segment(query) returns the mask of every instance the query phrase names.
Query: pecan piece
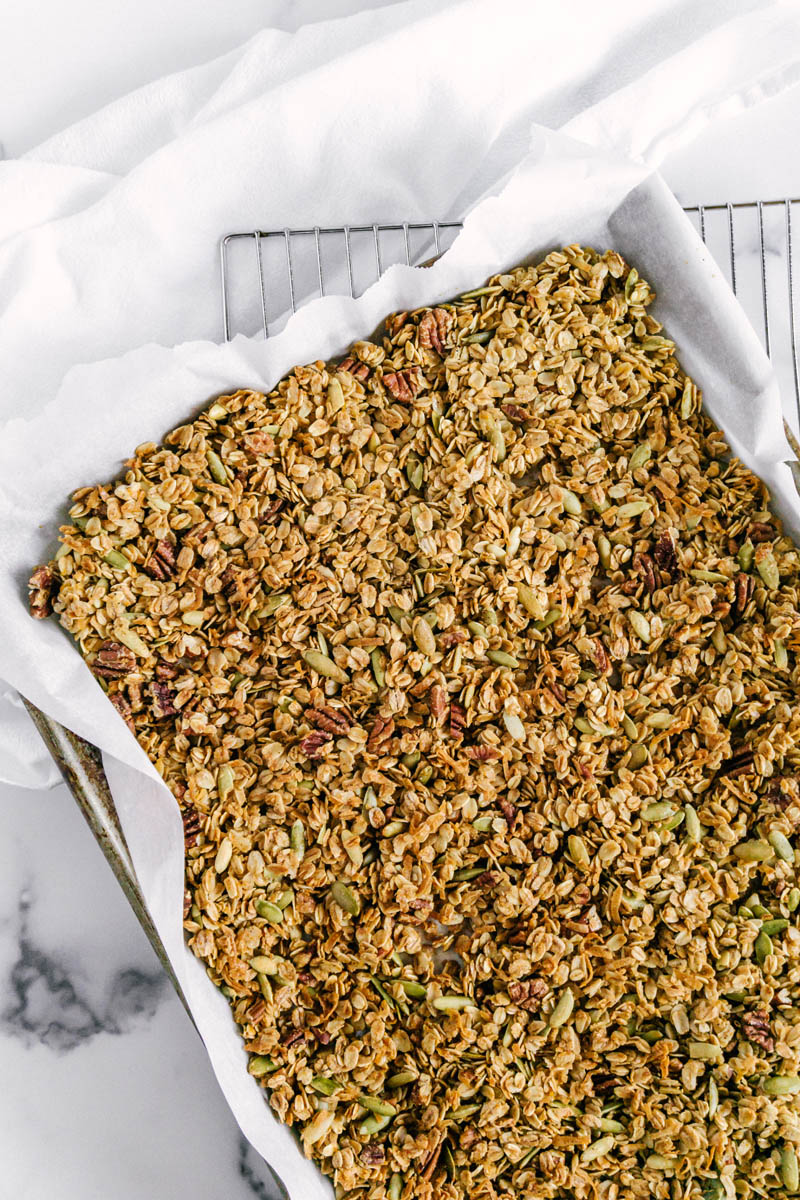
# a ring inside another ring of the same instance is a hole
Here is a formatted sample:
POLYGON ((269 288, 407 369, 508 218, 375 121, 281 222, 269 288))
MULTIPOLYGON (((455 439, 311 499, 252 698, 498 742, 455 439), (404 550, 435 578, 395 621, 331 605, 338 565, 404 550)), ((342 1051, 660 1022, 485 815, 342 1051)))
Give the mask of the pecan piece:
POLYGON ((193 805, 184 810, 182 814, 182 818, 185 844, 187 848, 192 848, 198 844, 202 830, 202 824, 200 815, 193 805))
POLYGON ((517 817, 517 810, 515 806, 504 797, 498 797, 498 804, 507 822, 510 831, 512 831, 517 817))
POLYGON ((174 692, 164 683, 154 681, 150 683, 151 706, 152 715, 157 720, 173 715, 178 711, 174 704, 174 692))
POLYGON ((337 370, 341 372, 346 372, 352 375, 353 377, 362 382, 368 378, 370 371, 368 364, 359 361, 351 356, 347 356, 339 365, 337 370))
POLYGON ((444 631, 439 638, 440 644, 443 649, 449 649, 458 644, 462 644, 468 640, 466 632, 460 629, 455 628, 444 631))
POLYGON ((368 1166, 378 1166, 384 1163, 385 1159, 385 1152, 383 1148, 380 1144, 369 1143, 362 1149, 360 1157, 362 1162, 368 1166))
POLYGON ((331 706, 324 706, 319 708, 307 710, 305 714, 306 720, 316 728, 332 735, 336 734, 345 735, 350 731, 352 720, 346 709, 338 709, 331 706))
POLYGON ((610 668, 610 660, 605 645, 601 639, 598 637, 594 639, 595 652, 594 655, 594 662, 598 669, 603 673, 607 672, 610 668))
POLYGON ((776 536, 776 531, 771 524, 763 522, 757 521, 751 523, 748 529, 748 538, 755 544, 773 540, 776 536))
POLYGON ((464 753, 467 758, 480 762, 495 761, 499 756, 499 751, 494 747, 484 744, 468 746, 464 748, 464 753))
POLYGON ((248 1021, 254 1024, 259 1023, 267 1013, 267 1007, 263 998, 259 997, 250 1005, 245 1014, 248 1021))
POLYGON ((403 403, 412 403, 420 389, 419 374, 417 368, 407 368, 400 371, 393 371, 385 372, 383 376, 383 383, 395 399, 403 403))
POLYGON ((160 660, 156 665, 155 671, 156 679, 161 682, 177 678, 179 671, 177 667, 173 664, 166 662, 166 660, 160 660))
POLYGON ((761 1047, 768 1055, 774 1051, 774 1041, 767 1013, 763 1010, 755 1010, 743 1016, 742 1025, 742 1030, 745 1037, 750 1043, 761 1047))
POLYGON ((385 324, 386 330, 390 337, 394 337, 405 324, 407 322, 409 314, 406 310, 391 315, 386 318, 385 324))
POLYGON ((500 872, 493 870, 487 870, 475 879, 475 883, 479 888, 489 889, 494 887, 500 881, 501 877, 500 872))
POLYGON ((109 695, 109 699, 125 722, 130 730, 134 732, 134 726, 131 706, 124 694, 120 692, 117 692, 109 695))
POLYGON ((653 557, 657 566, 668 575, 676 575, 679 566, 676 547, 670 532, 666 530, 660 537, 653 552, 653 557))
POLYGON ((419 345, 426 349, 433 349, 439 356, 444 356, 446 339, 452 324, 452 316, 447 310, 436 307, 427 311, 419 323, 419 345))
POLYGON ((451 701, 450 705, 449 724, 449 731, 452 738, 460 740, 463 736, 463 732, 466 725, 466 712, 462 705, 455 701, 451 701))
POLYGON ((655 564, 653 558, 647 554, 638 553, 634 556, 633 563, 642 578, 646 589, 651 596, 656 589, 657 585, 655 570, 655 564))
POLYGON ((517 424, 522 424, 529 419, 529 414, 519 406, 513 403, 504 403, 500 405, 501 410, 510 422, 517 424))
POLYGON ((566 693, 561 684, 555 681, 550 681, 547 685, 548 689, 559 704, 564 705, 566 702, 566 693))
POLYGON ((367 751, 371 753, 377 753, 392 736, 394 729, 394 719, 390 716, 388 717, 378 716, 373 723, 367 740, 366 747, 367 751))
POLYGON ((225 569, 220 577, 221 591, 229 602, 241 603, 249 598, 254 577, 252 572, 230 566, 225 569))
POLYGON ((549 991, 548 985, 541 978, 532 978, 527 980, 511 982, 508 987, 508 994, 513 1003, 527 1011, 537 1011, 541 1006, 542 1001, 549 991))
POLYGON ((46 565, 42 565, 37 567, 31 576, 28 583, 29 595, 29 605, 31 616, 37 619, 44 619, 52 613, 52 600, 58 588, 58 577, 51 567, 46 565))
POLYGON ((95 659, 93 666, 93 673, 102 678, 111 680, 123 677, 135 669, 136 665, 136 657, 133 651, 120 643, 109 639, 102 643, 95 659))
POLYGON ((323 747, 332 740, 332 734, 322 729, 317 729, 301 740, 300 745, 300 749, 308 758, 313 759, 320 757, 322 755, 323 747))
POLYGON ((741 619, 753 595, 755 584, 754 577, 741 572, 734 577, 734 600, 732 611, 735 619, 741 619))
POLYGON ((273 436, 264 430, 256 430, 248 435, 244 440, 245 447, 249 453, 255 456, 264 455, 274 456, 275 452, 275 442, 273 436))
POLYGON ((304 1030, 300 1029, 296 1029, 286 1036, 282 1044, 287 1048, 290 1048, 300 1042, 305 1040, 306 1034, 304 1030))
MULTIPOLYGON (((327 1030, 314 1028, 312 1031, 318 1042, 322 1045, 329 1045, 332 1039, 330 1034, 327 1030)), ((303 982, 308 983, 312 982, 312 976, 308 975, 307 979, 304 979, 303 982)))
POLYGON ((722 777, 735 778, 750 771, 753 765, 754 759, 754 751, 748 747, 743 747, 738 750, 727 760, 719 768, 718 775, 722 777))
POLYGON ((177 570, 177 564, 173 546, 168 540, 162 539, 156 545, 149 560, 143 569, 155 580, 164 581, 174 575, 177 570))
POLYGON ((440 684, 436 684, 431 687, 428 699, 429 707, 430 712, 436 724, 440 724, 443 720, 448 710, 448 697, 446 689, 440 684))
POLYGON ((281 497, 273 497, 269 502, 259 517, 259 523, 263 525, 273 523, 284 507, 286 501, 281 497))

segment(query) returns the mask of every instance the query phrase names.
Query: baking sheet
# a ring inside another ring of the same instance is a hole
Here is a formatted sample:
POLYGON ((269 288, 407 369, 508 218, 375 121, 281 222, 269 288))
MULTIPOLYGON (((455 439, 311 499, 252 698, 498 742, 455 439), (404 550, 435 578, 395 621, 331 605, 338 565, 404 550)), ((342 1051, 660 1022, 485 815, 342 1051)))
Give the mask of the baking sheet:
POLYGON ((483 202, 471 213, 451 250, 429 270, 393 266, 360 300, 328 297, 300 310, 279 336, 267 342, 242 337, 222 346, 198 341, 171 349, 150 345, 111 360, 71 370, 53 404, 31 420, 17 419, 6 425, 0 452, 0 606, 5 618, 0 645, 0 676, 45 712, 100 747, 111 789, 145 900, 224 1091, 245 1135, 281 1176, 292 1200, 319 1200, 332 1194, 329 1185, 301 1154, 291 1134, 273 1118, 256 1083, 247 1075, 245 1054, 225 1000, 184 945, 182 933, 183 837, 177 805, 56 622, 34 623, 27 615, 24 592, 31 566, 51 556, 69 492, 77 486, 113 477, 132 448, 187 420, 217 394, 244 386, 268 390, 293 364, 342 353, 353 339, 370 335, 388 312, 441 300, 481 283, 488 275, 572 241, 619 250, 658 288, 656 314, 676 341, 682 363, 704 389, 707 408, 727 433, 734 450, 770 485, 775 503, 793 533, 800 533, 800 505, 786 461, 791 456, 783 434, 777 384, 759 342, 711 258, 662 180, 644 166, 613 157, 535 126, 529 152, 500 194, 483 202))

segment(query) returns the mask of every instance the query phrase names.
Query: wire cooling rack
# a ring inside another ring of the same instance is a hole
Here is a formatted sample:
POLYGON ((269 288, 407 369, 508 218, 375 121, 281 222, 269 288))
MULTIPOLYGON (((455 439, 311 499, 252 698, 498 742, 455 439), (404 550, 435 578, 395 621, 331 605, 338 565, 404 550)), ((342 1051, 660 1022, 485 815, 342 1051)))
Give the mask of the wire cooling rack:
MULTIPOLYGON (((290 314, 309 301, 323 295, 360 295, 393 263, 419 265, 449 248, 462 223, 429 221, 230 233, 220 241, 223 334, 228 341, 238 332, 268 335, 280 329, 290 314)), ((800 435, 800 380, 796 331, 793 226, 799 199, 786 199, 690 206, 685 209, 743 306, 776 370, 784 403, 784 415, 796 434, 800 435)))

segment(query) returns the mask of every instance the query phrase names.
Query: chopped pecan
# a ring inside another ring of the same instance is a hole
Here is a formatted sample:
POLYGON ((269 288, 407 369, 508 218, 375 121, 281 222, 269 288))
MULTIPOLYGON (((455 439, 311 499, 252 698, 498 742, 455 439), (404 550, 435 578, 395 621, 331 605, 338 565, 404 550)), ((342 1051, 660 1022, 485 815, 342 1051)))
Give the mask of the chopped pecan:
POLYGON ((229 602, 241 603, 248 599, 251 594, 254 577, 252 572, 230 566, 225 569, 220 577, 221 591, 229 602))
POLYGON ((378 1143, 367 1143, 361 1152, 360 1158, 363 1163, 368 1166, 378 1166, 384 1163, 385 1159, 385 1152, 383 1146, 378 1143))
POLYGON ((735 619, 741 619, 753 595, 755 584, 754 578, 740 571, 734 578, 734 600, 732 608, 732 612, 735 619))
POLYGON ((594 651, 594 662, 598 669, 603 673, 607 672, 610 668, 610 660, 605 646, 601 638, 597 637, 594 640, 595 653, 594 651))
POLYGON ((371 753, 377 753, 381 748, 391 737, 394 731, 394 720, 391 716, 387 717, 378 715, 373 723, 369 733, 366 745, 367 751, 371 753))
POLYGON ((300 1042, 305 1040, 306 1036, 306 1032, 301 1029, 296 1029, 284 1037, 283 1044, 286 1048, 290 1048, 300 1042))
POLYGON ((511 423, 520 424, 526 422, 529 418, 529 414, 519 406, 513 403, 502 403, 500 406, 501 410, 511 423))
POLYGON ((498 798, 498 804, 507 822, 510 831, 512 831, 517 817, 517 808, 506 798, 502 796, 498 798))
POLYGON ((131 706, 125 695, 121 692, 116 692, 108 696, 110 700, 131 731, 135 731, 132 716, 132 711, 131 706))
POLYGON ((453 628, 444 631, 439 638, 440 646, 444 649, 449 649, 458 644, 463 644, 468 640, 468 636, 465 631, 457 628, 453 628))
POLYGON ((484 762, 493 761, 499 758, 499 751, 494 747, 483 744, 471 745, 464 748, 464 753, 467 758, 480 762, 484 762))
POLYGON ((750 1043, 760 1046, 768 1055, 774 1051, 774 1041, 767 1013, 763 1010, 754 1010, 744 1015, 742 1022, 742 1030, 745 1037, 750 1043))
POLYGON ((762 542, 774 540, 777 536, 777 532, 773 526, 764 522, 757 521, 751 523, 749 527, 747 536, 752 543, 757 544, 762 542))
POLYGON ((284 498, 280 497, 273 497, 266 506, 259 516, 259 524, 264 525, 273 523, 284 507, 286 502, 284 498))
POLYGON ((198 844, 202 830, 202 822, 200 816, 194 805, 185 809, 182 814, 182 818, 185 844, 187 848, 192 848, 198 844))
POLYGON ((633 563, 642 578, 647 592, 652 595, 657 586, 657 581, 655 571, 655 564, 653 559, 649 554, 638 553, 634 556, 633 563))
POLYGON ((673 576, 677 573, 679 565, 677 551, 672 535, 669 531, 665 531, 660 537, 653 552, 653 557, 657 566, 668 575, 673 576))
POLYGON ((593 779, 593 772, 591 768, 580 759, 575 759, 575 765, 578 771, 585 780, 593 779))
POLYGON ((430 713, 437 724, 441 723, 448 711, 448 694, 445 688, 440 684, 435 684, 430 690, 428 700, 430 713))
POLYGON ((408 320, 409 313, 406 311, 401 311, 387 317, 385 323, 386 330, 390 338, 395 336, 408 320))
POLYGON ((501 880, 501 873, 494 870, 487 870, 475 879, 475 883, 479 888, 491 889, 501 880))
POLYGON ((431 1180, 435 1172, 441 1154, 445 1139, 443 1138, 438 1144, 430 1153, 424 1162, 421 1174, 422 1178, 427 1181, 431 1180))
POLYGON ((445 351, 445 341, 452 324, 452 315, 445 309, 437 307, 426 311, 419 324, 419 345, 423 348, 432 349, 442 357, 445 351))
POLYGON ((542 1001, 548 993, 549 987, 542 979, 534 977, 523 981, 513 981, 508 986, 508 994, 513 1003, 527 1011, 537 1011, 541 1006, 542 1001))
POLYGON ((37 567, 28 581, 30 614, 37 619, 44 619, 52 613, 52 601, 58 587, 58 577, 50 566, 42 565, 37 567))
POLYGON ((717 774, 721 777, 735 778, 750 771, 754 762, 754 751, 748 747, 743 747, 736 751, 729 759, 722 763, 717 774))
POLYGON ((455 701, 451 701, 450 705, 449 724, 449 731, 452 738, 457 739, 461 739, 466 725, 466 712, 462 705, 455 701))
POLYGON ((177 570, 177 564, 173 546, 169 541, 163 539, 158 541, 144 569, 153 578, 159 581, 163 581, 173 576, 177 570))
POLYGON ((254 1024, 258 1023, 263 1019, 267 1012, 267 1006, 263 998, 258 997, 249 1007, 246 1011, 246 1017, 248 1021, 254 1024))
POLYGON ((566 702, 566 690, 556 681, 551 681, 546 685, 557 702, 563 706, 566 702))
MULTIPOLYGON (((318 1042, 322 1045, 329 1045, 332 1039, 331 1035, 327 1030, 315 1028, 312 1031, 318 1042)), ((308 983, 312 982, 312 976, 309 975, 308 978, 302 981, 308 983)))
POLYGON ((301 750, 308 758, 313 759, 320 757, 324 746, 332 740, 332 734, 326 730, 320 729, 316 729, 302 739, 299 745, 301 750))
POLYGON ((347 356, 339 365, 337 370, 341 372, 346 372, 352 375, 353 377, 362 382, 369 377, 370 369, 367 363, 360 362, 352 356, 347 356))
POLYGON ((162 659, 156 664, 155 673, 157 681, 163 682, 177 678, 179 671, 177 666, 162 659))
POLYGON ((157 720, 173 715, 178 711, 174 704, 175 693, 164 683, 154 681, 150 683, 151 706, 153 717, 157 720))
POLYGON ((118 642, 111 640, 106 640, 101 645, 94 662, 93 667, 94 674, 106 679, 113 679, 120 678, 128 674, 136 668, 136 656, 132 650, 118 642))
POLYGON ((140 712, 143 707, 142 686, 138 680, 130 680, 127 685, 127 695, 132 713, 140 712))
POLYGON ((773 776, 770 780, 765 793, 765 799, 780 809, 784 811, 796 800, 796 781, 794 777, 788 776, 773 776), (789 790, 784 790, 780 784, 786 783, 789 790))
POLYGON ((407 368, 400 371, 383 373, 383 382, 393 397, 403 403, 411 403, 419 392, 420 388, 419 374, 417 368, 407 368))
POLYGON ((346 735, 350 730, 352 723, 352 719, 347 709, 338 709, 328 705, 318 708, 307 710, 305 714, 306 720, 316 728, 324 731, 332 735, 346 735))

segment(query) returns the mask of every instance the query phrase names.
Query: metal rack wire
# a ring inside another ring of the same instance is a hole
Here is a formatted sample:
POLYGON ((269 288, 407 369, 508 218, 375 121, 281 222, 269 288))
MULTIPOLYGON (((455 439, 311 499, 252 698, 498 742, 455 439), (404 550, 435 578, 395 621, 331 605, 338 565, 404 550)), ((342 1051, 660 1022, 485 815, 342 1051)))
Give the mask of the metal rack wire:
MULTIPOLYGON (((220 240, 220 258, 223 336, 229 341, 237 332, 268 335, 280 329, 290 314, 309 301, 323 295, 359 295, 393 263, 420 264, 447 250, 461 227, 461 223, 431 221, 256 231, 228 234, 220 240)), ((776 370, 784 402, 784 415, 795 433, 800 435, 800 376, 798 358, 793 247, 793 215, 800 200, 788 199, 690 206, 685 209, 742 304, 776 370)))

